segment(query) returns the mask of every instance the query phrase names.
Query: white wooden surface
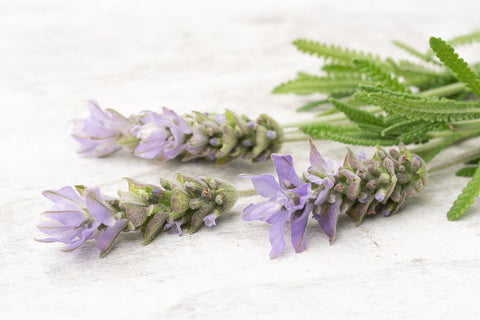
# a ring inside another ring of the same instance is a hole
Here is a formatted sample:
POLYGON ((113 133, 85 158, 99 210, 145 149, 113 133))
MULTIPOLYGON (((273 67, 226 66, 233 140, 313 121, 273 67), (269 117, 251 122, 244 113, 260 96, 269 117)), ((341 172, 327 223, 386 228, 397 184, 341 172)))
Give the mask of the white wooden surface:
MULTIPOLYGON (((241 200, 232 212, 219 219, 217 227, 182 237, 163 235, 148 246, 141 247, 139 234, 122 235, 111 253, 101 261, 92 242, 72 253, 61 253, 59 245, 34 242, 39 214, 50 205, 40 194, 41 190, 75 184, 98 185, 113 196, 118 188, 126 187, 120 178, 127 176, 155 183, 160 176, 171 177, 174 171, 225 177, 243 188, 249 184, 236 178, 239 173, 273 172, 272 163, 254 165, 240 160, 219 169, 208 163, 181 164, 177 162, 158 164, 138 159, 123 151, 105 160, 76 155, 77 144, 69 137, 68 119, 87 116, 84 100, 96 97, 101 105, 128 114, 165 105, 184 113, 189 110, 216 111, 226 107, 252 115, 268 111, 282 122, 312 116, 293 112, 306 98, 270 95, 270 90, 280 82, 292 78, 297 70, 315 71, 319 65, 316 59, 297 53, 290 42, 300 36, 400 57, 405 55, 389 43, 393 37, 423 49, 430 34, 449 37, 478 28, 480 1, 364 1, 360 2, 278 1, 198 1, 169 3, 158 1, 0 1, 0 79, 2 148, 0 190, 0 319, 71 319, 250 318, 365 319, 476 319, 480 311, 480 216, 478 203, 461 222, 448 222, 444 215, 466 181, 453 176, 454 168, 432 177, 424 193, 411 200, 401 213, 389 218, 369 218, 358 228, 348 219, 341 219, 336 242, 332 247, 313 221, 308 226, 308 251, 296 255, 290 246, 282 257, 269 261, 268 224, 241 222, 239 214, 248 201, 241 200)), ((294 154, 299 172, 308 166, 307 143, 287 143, 282 152, 294 154)), ((322 152, 337 160, 342 158, 344 147, 336 143, 318 142, 322 152)), ((479 46, 461 51, 468 59, 478 58, 479 46)), ((446 158, 465 146, 441 155, 446 158)))

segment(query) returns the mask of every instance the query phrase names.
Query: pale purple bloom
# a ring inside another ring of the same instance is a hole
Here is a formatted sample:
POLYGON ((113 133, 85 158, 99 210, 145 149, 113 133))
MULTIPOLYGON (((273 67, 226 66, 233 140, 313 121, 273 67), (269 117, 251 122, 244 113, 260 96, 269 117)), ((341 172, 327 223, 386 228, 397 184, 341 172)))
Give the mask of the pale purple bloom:
POLYGON ((330 191, 334 186, 335 176, 338 175, 341 164, 340 162, 334 162, 330 160, 324 160, 311 139, 310 142, 311 149, 310 156, 310 160, 311 166, 309 170, 310 173, 306 177, 309 181, 319 186, 318 194, 314 203, 315 205, 313 218, 317 220, 320 227, 329 237, 331 243, 336 235, 336 226, 340 210, 341 200, 334 198, 334 202, 330 204, 326 202, 330 191), (318 175, 322 176, 324 178, 320 178, 318 175))
POLYGON ((138 120, 138 124, 133 127, 130 131, 135 137, 141 140, 135 150, 135 154, 143 158, 154 159, 159 161, 163 161, 175 158, 180 154, 185 151, 185 135, 193 133, 188 123, 175 113, 174 111, 164 107, 161 115, 154 112, 148 111, 143 112, 138 120))
POLYGON ((164 231, 169 231, 170 234, 177 234, 180 236, 184 235, 183 234, 181 226, 185 223, 185 219, 183 218, 176 220, 172 220, 166 223, 163 228, 164 231))
POLYGON ((122 148, 117 144, 118 140, 122 138, 127 129, 130 124, 129 120, 125 118, 114 110, 108 109, 104 111, 100 108, 97 102, 93 100, 89 102, 90 116, 87 118, 71 120, 75 125, 75 126, 72 132, 73 137, 82 144, 78 152, 81 153, 93 154, 100 157, 106 156, 122 148))
POLYGON ((324 159, 319 152, 311 139, 309 140, 311 149, 310 154, 310 160, 311 166, 309 171, 311 170, 321 174, 325 176, 336 176, 340 167, 341 167, 341 162, 335 162, 331 160, 324 160, 324 159))
POLYGON ((218 216, 218 214, 216 213, 212 213, 205 216, 205 218, 203 220, 205 224, 205 226, 210 227, 212 227, 216 225, 216 219, 218 216))
POLYGON ((334 162, 330 160, 325 161, 310 138, 310 145, 311 149, 310 154, 310 160, 311 166, 309 170, 310 173, 305 176, 309 181, 318 185, 322 188, 319 192, 317 197, 315 201, 315 205, 321 205, 326 199, 329 191, 334 185, 334 176, 336 176, 341 165, 341 162, 334 162), (315 174, 319 174, 325 178, 321 178, 315 174))
POLYGON ((38 241, 45 242, 61 242, 68 245, 61 250, 66 251, 70 251, 77 248, 86 241, 90 239, 95 239, 98 247, 102 253, 109 248, 116 237, 119 233, 126 225, 129 220, 123 219, 117 219, 114 214, 114 211, 101 194, 98 188, 85 189, 82 194, 70 186, 66 186, 58 190, 48 190, 43 192, 43 196, 55 203, 49 210, 43 213, 43 219, 38 226, 39 230, 49 236, 44 239, 38 239, 38 241))
POLYGON ((270 254, 271 259, 277 257, 285 247, 284 236, 284 229, 286 221, 290 219, 291 227, 291 239, 296 252, 302 252, 305 248, 305 228, 312 205, 309 201, 312 195, 310 183, 306 183, 299 178, 295 172, 293 165, 293 161, 291 155, 283 155, 273 154, 272 157, 278 178, 278 183, 273 175, 243 176, 251 179, 254 186, 258 194, 269 199, 259 203, 251 204, 243 210, 242 218, 247 221, 257 220, 264 221, 271 224, 270 233, 270 240, 272 247, 270 254))

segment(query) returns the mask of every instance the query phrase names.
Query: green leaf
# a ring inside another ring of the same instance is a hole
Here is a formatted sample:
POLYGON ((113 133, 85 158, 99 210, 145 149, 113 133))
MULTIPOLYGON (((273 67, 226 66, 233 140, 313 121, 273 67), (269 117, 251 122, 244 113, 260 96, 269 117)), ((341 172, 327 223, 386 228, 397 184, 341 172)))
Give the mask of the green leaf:
POLYGON ((393 39, 392 43, 399 48, 405 51, 413 56, 425 61, 426 62, 432 63, 438 65, 442 65, 436 61, 432 59, 431 55, 425 54, 420 52, 414 48, 402 42, 393 39))
POLYGON ((356 123, 363 123, 376 125, 380 126, 384 126, 383 119, 361 109, 352 107, 336 99, 330 98, 329 100, 333 106, 342 112, 352 121, 356 123))
POLYGON ((325 100, 314 101, 306 104, 296 109, 297 112, 310 111, 310 110, 322 105, 326 104, 329 102, 328 99, 323 99, 325 100))
POLYGON ((423 124, 424 122, 425 121, 411 120, 412 119, 403 120, 399 119, 401 120, 394 123, 386 128, 381 132, 382 136, 384 136, 393 133, 403 133, 412 129, 416 128, 419 124, 423 124))
POLYGON ((380 58, 371 54, 344 48, 338 46, 325 44, 313 41, 309 41, 304 39, 297 39, 293 43, 299 51, 319 57, 349 64, 355 59, 366 59, 371 60, 380 61, 380 58))
POLYGON ((425 135, 430 131, 431 131, 435 129, 440 125, 436 123, 426 123, 428 124, 421 125, 414 129, 403 134, 398 137, 400 141, 404 143, 405 144, 407 144, 415 142, 426 142, 429 138, 425 135))
POLYGON ((329 74, 333 75, 350 74, 358 74, 358 71, 356 67, 352 65, 336 64, 325 64, 322 68, 322 70, 329 74))
POLYGON ((456 176, 465 177, 473 177, 473 176, 478 168, 479 167, 464 167, 456 172, 456 176))
POLYGON ((299 74, 297 78, 282 84, 273 89, 272 93, 277 94, 283 94, 292 93, 302 95, 317 93, 324 93, 329 94, 348 91, 352 93, 355 91, 358 85, 361 80, 357 79, 341 79, 325 77, 313 76, 314 75, 299 74))
POLYGON ((366 78, 379 83, 386 88, 396 91, 407 92, 411 92, 404 85, 400 83, 396 77, 391 74, 390 70, 382 69, 379 65, 374 62, 367 60, 355 59, 354 62, 355 66, 363 73, 368 77, 366 78))
POLYGON ((372 92, 368 94, 368 99, 371 104, 381 107, 388 113, 400 114, 410 119, 417 120, 422 120, 434 122, 447 122, 474 119, 480 118, 480 103, 475 101, 467 102, 451 100, 443 98, 442 99, 432 98, 424 98, 416 96, 401 94, 386 90, 377 90, 377 92, 372 92))
POLYGON ((320 122, 318 123, 312 123, 298 127, 300 130, 313 138, 322 139, 328 139, 348 144, 371 146, 380 145, 385 146, 396 145, 399 141, 395 139, 388 139, 380 137, 379 134, 372 133, 365 131, 353 126, 333 125, 320 122))
POLYGON ((480 190, 480 169, 477 167, 473 176, 461 193, 455 201, 453 205, 447 214, 447 217, 450 221, 459 219, 473 203, 475 199, 479 194, 480 190))
POLYGON ((480 97, 480 79, 474 71, 470 69, 467 63, 455 53, 453 47, 448 44, 443 40, 439 38, 431 37, 430 40, 430 45, 432 49, 440 60, 449 68, 455 73, 458 79, 464 83, 471 89, 473 93, 480 97))
POLYGON ((476 42, 480 42, 480 30, 476 30, 468 34, 462 35, 449 40, 448 42, 450 45, 455 47, 458 46, 469 44, 476 42))

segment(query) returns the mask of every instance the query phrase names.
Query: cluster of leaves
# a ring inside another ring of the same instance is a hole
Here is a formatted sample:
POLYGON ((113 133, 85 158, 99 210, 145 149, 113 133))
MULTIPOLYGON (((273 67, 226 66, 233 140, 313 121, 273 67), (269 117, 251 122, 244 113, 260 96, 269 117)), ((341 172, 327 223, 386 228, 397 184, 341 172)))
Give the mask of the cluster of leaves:
MULTIPOLYGON (((272 92, 282 94, 291 93, 301 95, 318 93, 327 95, 326 99, 311 102, 299 108, 298 111, 307 111, 322 105, 327 105, 332 107, 319 115, 318 121, 313 121, 299 126, 300 130, 314 138, 328 139, 344 143, 367 146, 424 143, 439 136, 426 148, 419 148, 418 152, 427 162, 448 146, 462 140, 480 135, 480 63, 468 65, 455 51, 454 47, 480 41, 480 30, 447 41, 434 37, 429 38, 430 50, 421 52, 399 41, 393 42, 396 46, 410 54, 415 60, 395 60, 391 58, 384 59, 372 54, 306 40, 295 40, 294 45, 302 52, 319 57, 323 60, 322 75, 299 73, 295 79, 279 85, 272 92), (330 121, 329 114, 342 113, 345 117, 335 117, 335 121, 330 121)), ((459 171, 457 175, 472 177, 471 181, 461 194, 448 214, 449 219, 454 220, 459 218, 471 204, 480 190, 480 169, 470 166, 459 171)))

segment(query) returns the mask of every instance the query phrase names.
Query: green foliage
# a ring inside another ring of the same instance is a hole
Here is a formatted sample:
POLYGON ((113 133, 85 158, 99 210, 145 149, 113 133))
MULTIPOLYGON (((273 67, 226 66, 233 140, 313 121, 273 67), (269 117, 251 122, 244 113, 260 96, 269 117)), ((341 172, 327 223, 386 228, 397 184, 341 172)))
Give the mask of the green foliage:
POLYGON ((298 112, 306 111, 310 111, 310 110, 322 105, 326 104, 329 102, 328 99, 323 99, 325 100, 322 100, 310 102, 298 108, 297 109, 298 112))
POLYGON ((334 62, 340 62, 344 63, 349 64, 355 59, 364 59, 380 61, 380 58, 372 55, 372 54, 354 50, 348 49, 333 45, 329 45, 313 41, 303 39, 299 39, 292 42, 297 48, 298 50, 308 54, 327 59, 334 62))
POLYGON ((437 61, 433 60, 432 59, 431 55, 425 54, 420 52, 414 48, 402 42, 395 40, 391 42, 399 48, 405 51, 413 56, 425 61, 428 62, 438 65, 440 65, 437 61))
POLYGON ((476 95, 480 97, 480 78, 473 70, 469 68, 468 64, 461 58, 459 58, 458 54, 454 51, 453 47, 448 44, 443 40, 439 38, 431 37, 430 40, 430 46, 442 63, 453 71, 459 80, 466 84, 476 95))
POLYGON ((292 93, 300 95, 304 95, 316 93, 336 94, 348 92, 351 94, 355 91, 361 79, 349 78, 327 77, 322 77, 300 73, 299 73, 296 79, 287 82, 279 85, 271 93, 280 94, 292 93))
POLYGON ((392 90, 406 92, 411 92, 404 85, 400 83, 396 77, 392 75, 390 71, 382 68, 373 61, 356 59, 353 62, 359 71, 366 75, 367 79, 371 80, 380 84, 387 88, 392 90))
POLYGON ((456 172, 456 176, 465 177, 473 177, 473 176, 478 168, 479 167, 464 167, 456 172))
POLYGON ((418 125, 426 123, 424 121, 414 120, 408 119, 403 121, 403 117, 400 117, 399 121, 393 123, 393 124, 382 130, 381 135, 385 136, 392 133, 400 133, 400 134, 413 129, 417 127, 418 125))
POLYGON ((383 126, 383 119, 372 114, 368 112, 362 110, 358 108, 352 107, 336 99, 330 98, 329 100, 335 108, 342 112, 352 121, 356 123, 361 123, 377 125, 383 126))
POLYGON ((476 42, 480 42, 480 30, 477 30, 465 35, 458 36, 448 41, 449 44, 454 47, 469 44, 476 42))
POLYGON ((348 144, 368 146, 374 146, 376 145, 387 146, 399 144, 399 140, 383 138, 377 134, 366 132, 356 127, 352 126, 331 125, 329 124, 318 122, 320 123, 312 123, 300 126, 299 129, 306 134, 313 138, 320 139, 328 139, 348 144))
POLYGON ((417 120, 421 120, 435 122, 445 122, 467 120, 480 118, 480 103, 475 101, 466 102, 450 100, 449 99, 425 98, 418 96, 414 96, 397 92, 393 92, 385 89, 376 88, 368 94, 368 99, 372 104, 380 107, 389 113, 400 114, 410 119, 417 120))
POLYGON ((463 216, 466 211, 473 203, 475 199, 479 194, 480 190, 480 170, 478 166, 473 175, 471 180, 469 181, 467 185, 462 191, 447 214, 448 220, 458 220, 462 216, 463 216))

